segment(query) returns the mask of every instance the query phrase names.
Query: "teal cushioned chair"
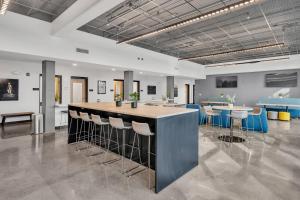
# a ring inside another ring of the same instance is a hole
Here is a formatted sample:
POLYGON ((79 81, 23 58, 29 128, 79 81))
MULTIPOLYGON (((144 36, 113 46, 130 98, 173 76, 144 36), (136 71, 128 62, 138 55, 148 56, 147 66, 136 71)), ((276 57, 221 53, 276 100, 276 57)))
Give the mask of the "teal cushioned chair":
POLYGON ((230 127, 230 123, 227 121, 229 121, 228 114, 230 114, 230 111, 224 110, 222 110, 220 114, 220 116, 214 116, 212 119, 214 123, 215 126, 219 126, 219 122, 220 124, 221 122, 222 128, 228 128, 230 127), (221 120, 218 119, 221 117, 221 120))
POLYGON ((268 124, 267 113, 266 109, 262 108, 262 111, 259 119, 259 116, 251 115, 250 114, 246 120, 245 118, 242 122, 242 126, 244 127, 247 127, 249 131, 252 130, 264 133, 267 133, 268 131, 268 124))

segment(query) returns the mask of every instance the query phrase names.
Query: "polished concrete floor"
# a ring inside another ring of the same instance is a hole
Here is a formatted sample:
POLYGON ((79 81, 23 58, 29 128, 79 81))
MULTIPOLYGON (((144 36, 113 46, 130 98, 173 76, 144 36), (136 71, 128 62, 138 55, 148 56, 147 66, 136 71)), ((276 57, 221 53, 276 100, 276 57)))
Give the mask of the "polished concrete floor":
POLYGON ((153 199, 173 200, 232 199, 251 199, 274 200, 279 199, 300 200, 300 120, 294 120, 290 123, 286 122, 270 121, 270 133, 264 137, 260 134, 249 134, 252 136, 250 142, 235 144, 224 143, 216 139, 215 130, 200 127, 199 148, 199 166, 194 169, 158 194, 147 189, 147 182, 146 173, 142 173, 129 179, 119 173, 117 163, 113 166, 100 165, 101 155, 97 157, 87 157, 85 152, 74 152, 74 146, 66 144, 66 137, 61 130, 56 135, 32 136, 28 135, 4 139, 0 139, 0 200, 14 200, 18 199, 27 200, 89 200, 110 199, 115 200, 124 199, 128 200, 153 199))

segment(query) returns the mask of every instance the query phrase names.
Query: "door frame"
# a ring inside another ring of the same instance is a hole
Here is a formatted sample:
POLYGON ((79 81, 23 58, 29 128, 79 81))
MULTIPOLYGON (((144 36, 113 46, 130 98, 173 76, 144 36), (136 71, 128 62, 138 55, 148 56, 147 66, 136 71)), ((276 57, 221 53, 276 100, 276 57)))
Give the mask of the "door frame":
POLYGON ((186 104, 190 104, 190 84, 185 84, 185 88, 186 98, 186 104))
MULTIPOLYGON (((86 102, 88 102, 89 101, 88 92, 89 91, 88 86, 88 77, 73 76, 70 77, 70 82, 72 88, 72 85, 72 80, 75 79, 75 80, 78 79, 84 79, 86 83, 86 88, 85 92, 86 98, 86 102)), ((72 98, 72 96, 71 98, 72 93, 70 96, 70 102, 72 98)), ((71 87, 70 90, 71 93, 72 89, 71 87)))
MULTIPOLYGON (((139 80, 135 80, 132 82, 137 82, 138 83, 138 87, 139 99, 137 100, 140 100, 140 95, 141 91, 140 87, 141 89, 140 82, 139 80)), ((124 79, 113 79, 113 81, 119 81, 123 82, 123 90, 122 94, 123 94, 122 98, 124 101, 124 79)))

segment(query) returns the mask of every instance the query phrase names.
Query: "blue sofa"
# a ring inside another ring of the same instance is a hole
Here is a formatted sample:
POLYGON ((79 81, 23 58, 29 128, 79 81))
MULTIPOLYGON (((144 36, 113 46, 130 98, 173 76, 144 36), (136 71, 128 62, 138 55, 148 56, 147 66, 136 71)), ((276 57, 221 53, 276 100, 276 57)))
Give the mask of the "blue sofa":
POLYGON ((205 124, 206 122, 205 117, 206 119, 205 114, 206 113, 202 112, 201 105, 199 104, 188 104, 187 103, 186 108, 193 109, 198 109, 199 111, 199 125, 205 124))
POLYGON ((242 122, 242 126, 249 130, 250 131, 254 129, 254 131, 262 132, 263 133, 267 133, 268 131, 268 123, 267 114, 267 110, 263 108, 262 111, 262 112, 260 116, 260 120, 258 116, 254 116, 250 115, 248 116, 247 121, 245 118, 242 122))
MULTIPOLYGON (((264 97, 259 99, 259 103, 276 104, 287 104, 296 105, 300 105, 300 99, 298 98, 268 98, 264 97)), ((300 107, 288 107, 288 111, 291 115, 292 118, 299 118, 300 116, 300 107)), ((266 106, 266 110, 269 111, 285 112, 286 110, 286 108, 285 107, 271 106, 266 106)))

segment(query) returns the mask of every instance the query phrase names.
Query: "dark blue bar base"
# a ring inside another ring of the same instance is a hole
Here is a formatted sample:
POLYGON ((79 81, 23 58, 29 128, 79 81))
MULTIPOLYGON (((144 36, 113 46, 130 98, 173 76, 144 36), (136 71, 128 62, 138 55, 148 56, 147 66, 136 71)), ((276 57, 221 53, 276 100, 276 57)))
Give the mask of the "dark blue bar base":
MULTIPOLYGON (((86 112, 90 114, 99 114, 102 118, 115 117, 121 117, 124 121, 129 122, 135 121, 140 122, 148 123, 152 132, 156 133, 151 139, 151 151, 154 155, 151 155, 151 167, 155 172, 156 183, 155 188, 155 192, 158 193, 180 177, 198 165, 198 112, 175 115, 173 116, 155 119, 136 116, 113 113, 97 110, 85 109, 73 106, 69 106, 69 110, 75 110, 79 112, 86 112)), ((140 149, 142 153, 142 162, 146 163, 147 159, 148 143, 148 138, 146 137, 140 136, 141 145, 140 149)), ((72 143, 76 142, 76 122, 73 121, 70 133, 68 139, 68 143, 72 143)), ((131 145, 132 145, 133 135, 133 131, 127 131, 126 136, 125 143, 131 145)), ((125 156, 129 158, 131 148, 125 148, 125 156)), ((105 133, 107 136, 107 128, 105 128, 105 133)), ((117 148, 113 152, 118 153, 117 148)), ((79 126, 80 128, 81 121, 79 121, 79 126)), ((118 137, 122 139, 121 135, 118 137)), ((69 123, 70 121, 70 115, 69 117, 69 123)), ((120 130, 119 133, 122 134, 120 130)))

